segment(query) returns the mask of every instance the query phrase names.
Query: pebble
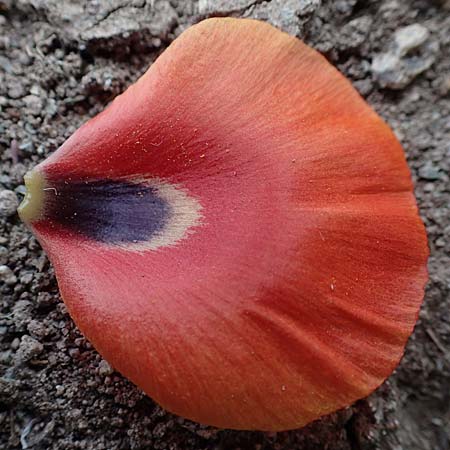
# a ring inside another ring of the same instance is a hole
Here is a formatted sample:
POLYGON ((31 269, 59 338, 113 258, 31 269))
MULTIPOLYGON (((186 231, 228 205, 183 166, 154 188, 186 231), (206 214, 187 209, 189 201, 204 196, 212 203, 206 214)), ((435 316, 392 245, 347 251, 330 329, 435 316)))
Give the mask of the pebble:
POLYGON ((1 401, 8 405, 13 404, 17 397, 19 389, 18 388, 19 384, 17 381, 4 377, 0 377, 0 395, 1 401))
POLYGON ((365 79, 361 80, 357 80, 353 82, 354 86, 363 97, 367 96, 373 89, 373 85, 371 80, 369 79, 365 79))
POLYGON ((56 385, 55 388, 55 393, 57 397, 63 396, 61 395, 64 393, 65 389, 65 387, 61 385, 56 385))
POLYGON ((7 262, 8 258, 8 250, 6 247, 2 246, 0 246, 0 264, 4 265, 7 262))
POLYGON ((446 241, 443 237, 439 237, 441 238, 436 239, 435 243, 436 247, 445 247, 446 243, 446 241))
POLYGON ((243 9, 247 8, 251 6, 254 0, 199 0, 198 7, 200 14, 223 13, 229 13, 230 11, 243 9))
POLYGON ((301 21, 314 13, 320 6, 322 0, 273 0, 269 2, 256 1, 252 0, 199 0, 198 5, 198 10, 201 15, 224 15, 233 14, 239 11, 245 16, 250 12, 252 18, 263 20, 288 33, 294 35, 300 34, 301 30, 301 21))
POLYGON ((23 100, 26 106, 30 113, 36 116, 39 116, 42 112, 44 106, 42 98, 36 95, 31 94, 24 97, 23 100))
POLYGON ((374 56, 371 69, 374 77, 378 82, 380 86, 392 89, 402 89, 408 85, 413 79, 426 70, 434 63, 439 49, 439 45, 437 41, 429 41, 430 33, 428 29, 422 25, 418 24, 415 24, 399 29, 395 32, 393 40, 388 51, 374 56))
POLYGON ((29 300, 20 300, 16 301, 12 309, 12 317, 15 327, 17 331, 23 331, 28 324, 32 315, 32 311, 33 305, 29 300))
POLYGON ((33 278, 33 273, 28 272, 20 276, 20 280, 21 284, 26 285, 30 284, 32 282, 33 278))
POLYGON ((16 362, 22 363, 27 362, 34 358, 43 352, 44 348, 42 344, 38 341, 30 336, 26 335, 22 336, 20 344, 15 356, 16 362))
POLYGON ((107 376, 111 375, 114 371, 110 364, 106 361, 105 360, 101 360, 99 364, 98 370, 98 374, 101 376, 107 376))
POLYGON ((9 190, 2 190, 0 193, 0 216, 5 217, 9 217, 15 215, 19 203, 16 195, 13 191, 9 190))
POLYGON ((20 344, 20 339, 16 337, 17 338, 14 338, 10 345, 11 349, 15 351, 16 350, 19 348, 20 344))
POLYGON ((9 98, 14 99, 18 99, 24 96, 25 96, 26 92, 25 87, 20 84, 21 83, 15 82, 17 83, 10 83, 10 86, 7 94, 9 98))
POLYGON ((5 265, 0 265, 0 282, 2 282, 6 284, 7 285, 13 285, 17 282, 17 278, 9 267, 5 265))
POLYGON ((430 162, 426 162, 423 166, 420 167, 418 173, 419 173, 419 177, 425 180, 430 181, 435 181, 440 179, 440 172, 439 167, 437 167, 430 162))
POLYGON ((430 34, 429 30, 423 26, 419 24, 412 24, 412 25, 402 28, 397 31, 394 36, 394 40, 396 48, 396 53, 400 56, 405 56, 409 52, 425 43, 428 38, 430 34))
POLYGON ((337 43, 339 50, 344 51, 357 48, 363 44, 367 40, 367 36, 370 32, 372 25, 373 21, 371 17, 367 16, 362 16, 352 20, 342 27, 339 34, 337 37, 338 42, 337 43))
POLYGON ((443 77, 440 81, 438 89, 439 89, 439 93, 443 96, 445 96, 449 94, 450 92, 450 73, 449 75, 443 76, 443 77))
POLYGON ((27 328, 27 329, 31 336, 40 339, 45 338, 49 333, 49 327, 47 327, 42 323, 38 321, 33 319, 28 323, 27 328))

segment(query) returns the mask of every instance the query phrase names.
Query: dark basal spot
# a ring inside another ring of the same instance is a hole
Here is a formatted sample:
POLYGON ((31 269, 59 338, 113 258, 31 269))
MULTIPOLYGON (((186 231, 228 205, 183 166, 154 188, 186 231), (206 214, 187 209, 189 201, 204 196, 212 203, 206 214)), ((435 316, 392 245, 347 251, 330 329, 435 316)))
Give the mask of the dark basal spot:
POLYGON ((156 189, 147 185, 118 181, 105 181, 51 183, 51 187, 47 188, 45 215, 52 221, 56 222, 73 231, 95 240, 107 243, 135 243, 149 240, 157 233, 163 229, 169 217, 170 205, 159 197, 156 189))

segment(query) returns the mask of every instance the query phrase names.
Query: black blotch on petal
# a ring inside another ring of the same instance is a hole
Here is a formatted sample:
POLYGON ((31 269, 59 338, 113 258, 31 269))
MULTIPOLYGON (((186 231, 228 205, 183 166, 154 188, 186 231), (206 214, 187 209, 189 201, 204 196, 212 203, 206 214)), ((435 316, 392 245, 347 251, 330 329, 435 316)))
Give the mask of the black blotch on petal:
POLYGON ((118 244, 123 243, 134 243, 146 241, 163 229, 168 220, 170 212, 170 205, 157 195, 157 189, 144 184, 137 184, 121 181, 101 180, 97 181, 52 183, 47 189, 45 214, 48 220, 58 223, 74 232, 79 233, 89 238, 106 243, 118 244))

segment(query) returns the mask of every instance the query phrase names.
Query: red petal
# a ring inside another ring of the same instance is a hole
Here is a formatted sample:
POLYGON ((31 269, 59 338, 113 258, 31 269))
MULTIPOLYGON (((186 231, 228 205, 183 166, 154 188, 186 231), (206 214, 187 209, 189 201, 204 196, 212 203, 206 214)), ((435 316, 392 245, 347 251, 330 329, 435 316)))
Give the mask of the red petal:
POLYGON ((391 131, 338 72, 323 57, 299 41, 263 23, 247 20, 211 19, 194 26, 180 36, 138 82, 117 98, 108 109, 82 127, 53 155, 38 168, 48 180, 119 179, 157 179, 180 188, 201 205, 201 218, 173 245, 141 251, 95 242, 41 220, 33 228, 54 264, 63 298, 78 326, 107 360, 168 410, 201 422, 227 428, 280 430, 298 427, 369 394, 394 370, 416 320, 426 280, 427 240, 419 217, 403 152, 391 131))

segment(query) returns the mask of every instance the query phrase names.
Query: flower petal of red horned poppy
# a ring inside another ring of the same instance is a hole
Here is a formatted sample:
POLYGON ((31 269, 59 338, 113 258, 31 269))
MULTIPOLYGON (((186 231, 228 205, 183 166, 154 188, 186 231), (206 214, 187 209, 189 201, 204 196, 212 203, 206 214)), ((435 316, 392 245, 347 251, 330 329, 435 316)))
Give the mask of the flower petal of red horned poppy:
POLYGON ((427 243, 423 225, 419 217, 403 150, 391 131, 350 85, 321 55, 299 41, 262 22, 234 19, 209 19, 189 29, 173 42, 145 74, 103 112, 80 128, 62 147, 27 176, 29 193, 20 211, 23 219, 28 222, 54 264, 62 296, 79 328, 110 363, 168 410, 203 423, 238 429, 281 430, 299 427, 325 414, 345 406, 373 391, 396 367, 416 321, 426 280, 427 243))

